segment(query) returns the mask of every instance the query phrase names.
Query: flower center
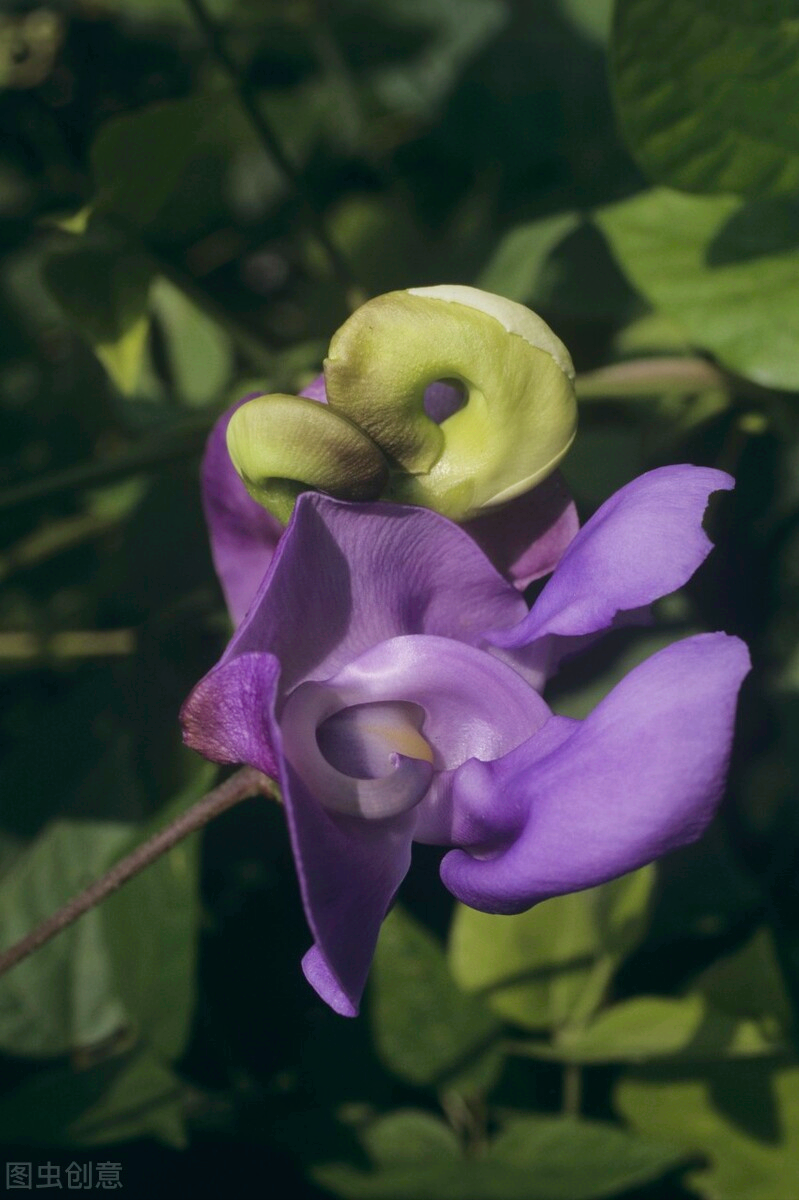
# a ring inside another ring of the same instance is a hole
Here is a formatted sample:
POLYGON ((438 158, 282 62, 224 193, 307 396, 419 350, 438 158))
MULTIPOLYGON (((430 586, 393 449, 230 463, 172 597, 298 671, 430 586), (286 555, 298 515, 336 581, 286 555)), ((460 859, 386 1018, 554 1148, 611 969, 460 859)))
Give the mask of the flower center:
POLYGON ((336 689, 321 683, 306 683, 295 690, 288 699, 281 721, 285 755, 306 786, 329 810, 344 815, 374 818, 393 817, 416 806, 427 792, 433 775, 433 750, 420 731, 426 714, 418 704, 401 701, 383 701, 349 704, 336 689))
POLYGON ((342 709, 323 722, 316 731, 317 743, 323 755, 335 769, 351 777, 370 779, 385 777, 392 770, 392 756, 399 755, 433 763, 433 751, 421 733, 425 714, 422 708, 414 703, 397 701, 359 704, 342 709))

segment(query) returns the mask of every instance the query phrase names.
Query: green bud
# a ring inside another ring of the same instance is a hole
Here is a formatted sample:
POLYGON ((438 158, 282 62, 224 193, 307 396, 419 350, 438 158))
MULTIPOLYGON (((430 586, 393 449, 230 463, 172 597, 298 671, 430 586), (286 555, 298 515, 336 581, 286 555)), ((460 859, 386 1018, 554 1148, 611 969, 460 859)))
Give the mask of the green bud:
POLYGON ((554 470, 573 441, 576 427, 574 371, 567 349, 540 318, 520 304, 465 286, 447 285, 392 293, 374 299, 357 310, 334 336, 324 367, 329 407, 349 417, 383 450, 393 469, 383 498, 427 506, 459 521, 501 504, 530 489, 554 470), (424 411, 424 392, 431 383, 443 379, 460 381, 466 392, 466 405, 438 425, 424 411))
POLYGON ((306 398, 281 394, 255 397, 241 406, 232 416, 227 431, 228 452, 250 495, 284 523, 288 522, 297 496, 302 490, 317 489, 342 499, 367 500, 379 497, 387 485, 388 468, 385 458, 373 441, 344 415, 328 406, 306 398))

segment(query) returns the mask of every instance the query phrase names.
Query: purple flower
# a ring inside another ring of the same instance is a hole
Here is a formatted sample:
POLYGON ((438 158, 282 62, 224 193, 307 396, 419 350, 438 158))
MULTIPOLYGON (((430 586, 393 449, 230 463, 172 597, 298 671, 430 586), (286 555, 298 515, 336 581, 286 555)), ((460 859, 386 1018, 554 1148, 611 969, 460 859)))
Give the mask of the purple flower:
MULTIPOLYGON (((218 419, 209 438, 202 466, 203 497, 214 562, 234 625, 241 623, 269 565, 283 529, 279 521, 250 496, 230 460, 226 444, 227 425, 236 409, 256 394, 246 396, 218 419)), ((499 570, 521 589, 551 571, 579 527, 576 510, 561 474, 555 471, 542 483, 501 508, 474 518, 463 525, 499 570)), ((427 412, 436 419, 444 419, 456 389, 436 383, 428 389, 427 412)), ((299 394, 326 404, 324 379, 321 375, 299 394)))
POLYGON ((302 495, 255 599, 218 665, 195 688, 182 711, 186 742, 211 759, 254 766, 280 781, 305 909, 316 942, 302 963, 309 982, 338 1013, 356 1014, 380 927, 408 867, 414 840, 450 847, 440 870, 454 896, 486 912, 514 913, 550 896, 598 885, 699 836, 721 796, 728 762, 738 688, 749 667, 746 647, 722 633, 694 636, 664 649, 633 670, 582 722, 553 715, 539 693, 561 656, 687 580, 711 548, 700 524, 710 492, 733 486, 729 476, 714 470, 677 465, 643 475, 611 498, 573 540, 531 611, 463 530, 433 511, 378 503, 356 505, 309 493, 302 495))

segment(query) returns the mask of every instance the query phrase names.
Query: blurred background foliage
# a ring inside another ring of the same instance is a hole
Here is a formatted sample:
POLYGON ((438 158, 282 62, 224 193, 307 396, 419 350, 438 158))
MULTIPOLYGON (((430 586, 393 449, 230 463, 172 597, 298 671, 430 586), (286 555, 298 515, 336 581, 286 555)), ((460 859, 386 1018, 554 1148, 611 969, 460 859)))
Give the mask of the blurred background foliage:
POLYGON ((629 878, 504 919, 453 906, 437 879, 437 853, 421 849, 380 943, 364 1018, 346 1023, 318 1002, 298 970, 308 941, 280 810, 263 799, 244 804, 177 849, 0 982, 0 1128, 8 1160, 116 1160, 131 1195, 257 1195, 278 1180, 281 1194, 393 1200, 581 1200, 617 1196, 779 1200, 799 1194, 799 1086, 795 1018, 799 992, 799 811, 794 786, 799 727, 799 3, 790 0, 579 0, 44 0, 5 4, 0 9, 0 705, 0 945, 8 944, 212 784, 215 771, 181 748, 176 713, 190 686, 215 660, 230 632, 206 544, 196 475, 203 441, 218 412, 247 390, 297 390, 317 372, 329 338, 357 298, 402 286, 471 282, 536 307, 572 349, 579 373, 581 432, 564 468, 585 518, 618 485, 653 465, 688 460, 734 471, 738 488, 710 513, 716 552, 687 590, 663 603, 654 629, 617 634, 557 680, 553 703, 579 717, 636 661, 686 632, 722 627, 749 640, 756 666, 744 692, 731 786, 719 820, 703 842, 629 878))

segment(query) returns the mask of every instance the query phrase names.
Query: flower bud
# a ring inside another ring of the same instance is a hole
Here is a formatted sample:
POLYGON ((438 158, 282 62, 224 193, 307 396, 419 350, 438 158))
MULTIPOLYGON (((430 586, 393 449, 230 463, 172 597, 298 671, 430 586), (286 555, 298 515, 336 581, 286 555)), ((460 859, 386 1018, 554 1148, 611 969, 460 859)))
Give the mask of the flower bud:
POLYGON ((460 522, 528 491, 553 471, 571 445, 576 427, 574 372, 568 351, 540 317, 521 305, 467 286, 445 285, 390 293, 373 299, 356 311, 334 335, 324 367, 329 408, 349 418, 379 446, 390 463, 391 473, 383 498, 430 507, 460 522), (427 386, 444 379, 461 384, 466 394, 465 405, 438 424, 425 412, 424 399, 427 386))
POLYGON ((358 500, 376 499, 386 488, 389 468, 382 453, 370 438, 342 413, 310 399, 282 394, 259 396, 236 409, 227 427, 227 445, 231 460, 251 496, 284 523, 288 522, 297 496, 302 490, 317 489, 341 499, 358 500))

